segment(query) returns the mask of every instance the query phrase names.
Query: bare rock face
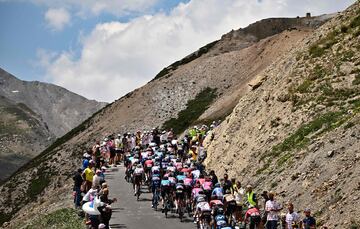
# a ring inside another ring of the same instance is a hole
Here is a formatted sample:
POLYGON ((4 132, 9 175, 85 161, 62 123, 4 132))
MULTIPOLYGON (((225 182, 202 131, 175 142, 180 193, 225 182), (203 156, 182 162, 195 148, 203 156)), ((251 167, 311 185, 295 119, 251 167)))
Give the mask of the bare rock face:
POLYGON ((360 3, 358 2, 315 31, 312 35, 301 41, 287 53, 258 74, 261 80, 262 75, 267 75, 265 82, 256 78, 252 84, 253 89, 240 98, 233 111, 215 131, 213 140, 206 139, 208 152, 206 166, 218 172, 220 176, 226 173, 240 181, 245 186, 249 184, 256 188, 256 193, 261 193, 265 190, 278 193, 277 199, 284 205, 289 201, 294 203, 297 212, 307 207, 311 208, 319 225, 325 225, 331 228, 349 228, 358 226, 360 222, 354 218, 360 217, 359 203, 359 155, 360 143, 358 139, 360 118, 360 61, 359 43, 360 25, 360 3))
POLYGON ((21 166, 36 156, 59 137, 69 131, 102 107, 106 103, 99 103, 92 100, 88 100, 65 89, 54 85, 38 82, 28 82, 20 80, 0 68, 0 181, 8 177, 21 166))

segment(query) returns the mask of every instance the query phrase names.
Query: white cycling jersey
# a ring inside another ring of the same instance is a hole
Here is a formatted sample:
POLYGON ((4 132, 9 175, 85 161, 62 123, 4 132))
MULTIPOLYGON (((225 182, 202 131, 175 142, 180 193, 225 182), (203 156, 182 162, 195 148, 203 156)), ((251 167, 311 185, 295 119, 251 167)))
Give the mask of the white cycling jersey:
POLYGON ((208 202, 201 202, 199 203, 198 203, 196 208, 197 208, 198 211, 202 212, 207 211, 211 211, 211 210, 210 206, 208 202))

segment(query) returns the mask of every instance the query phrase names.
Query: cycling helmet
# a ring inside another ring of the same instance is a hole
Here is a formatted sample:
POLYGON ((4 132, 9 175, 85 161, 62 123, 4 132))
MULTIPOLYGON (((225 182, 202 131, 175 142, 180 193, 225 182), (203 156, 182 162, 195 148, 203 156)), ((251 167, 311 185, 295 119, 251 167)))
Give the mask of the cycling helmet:
POLYGON ((222 208, 218 208, 217 211, 218 214, 224 214, 224 209, 222 208))
POLYGON ((149 147, 155 147, 156 145, 157 144, 153 142, 149 144, 149 147))
POLYGON ((199 196, 197 200, 197 202, 205 202, 206 201, 204 197, 203 196, 199 196))

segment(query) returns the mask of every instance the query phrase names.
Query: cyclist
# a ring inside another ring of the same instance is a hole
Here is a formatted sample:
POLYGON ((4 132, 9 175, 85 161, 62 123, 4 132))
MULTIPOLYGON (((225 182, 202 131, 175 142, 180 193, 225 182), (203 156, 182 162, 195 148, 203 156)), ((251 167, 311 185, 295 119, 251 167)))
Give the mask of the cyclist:
POLYGON ((137 164, 137 165, 135 169, 133 174, 134 180, 134 196, 139 195, 140 195, 140 189, 142 181, 143 176, 144 174, 144 170, 141 165, 142 164, 137 164))
POLYGON ((221 183, 217 183, 216 185, 215 183, 215 188, 213 190, 211 195, 211 199, 214 199, 223 200, 223 190, 220 184, 221 183))
POLYGON ((202 185, 202 187, 204 191, 206 196, 207 196, 207 200, 210 200, 211 198, 212 184, 211 178, 209 178, 207 177, 202 185))
POLYGON ((144 165, 145 171, 146 181, 150 180, 151 178, 151 171, 154 164, 153 160, 149 157, 146 161, 145 159, 144 165))
POLYGON ((171 184, 167 176, 164 176, 162 180, 161 181, 161 187, 160 185, 161 190, 162 206, 163 209, 164 207, 164 205, 165 199, 167 195, 170 196, 171 194, 171 184))
POLYGON ((224 213, 224 210, 222 208, 218 208, 216 212, 215 213, 214 215, 213 213, 212 225, 216 225, 215 226, 216 229, 220 229, 227 226, 227 219, 224 213))
POLYGON ((224 199, 225 214, 228 218, 229 222, 227 222, 231 225, 233 217, 233 213, 235 212, 236 206, 236 202, 234 194, 232 194, 230 189, 227 189, 223 199, 224 199))
POLYGON ((185 206, 185 192, 183 182, 183 180, 179 180, 177 184, 176 183, 175 196, 175 207, 179 214, 180 216, 181 217, 183 216, 181 214, 183 214, 184 210, 183 210, 185 206))
POLYGON ((249 207, 245 214, 245 222, 248 223, 249 223, 249 228, 252 229, 259 228, 260 222, 261 222, 261 218, 259 210, 254 206, 253 205, 249 205, 249 207))
POLYGON ((153 194, 152 201, 152 208, 153 208, 158 205, 159 198, 160 194, 161 180, 160 175, 158 170, 155 170, 153 174, 152 175, 151 186, 151 190, 153 194))
POLYGON ((201 196, 200 195, 197 199, 197 202, 195 210, 194 218, 194 222, 201 224, 199 225, 204 225, 208 224, 210 227, 211 217, 211 209, 209 204, 205 199, 205 197, 201 196))

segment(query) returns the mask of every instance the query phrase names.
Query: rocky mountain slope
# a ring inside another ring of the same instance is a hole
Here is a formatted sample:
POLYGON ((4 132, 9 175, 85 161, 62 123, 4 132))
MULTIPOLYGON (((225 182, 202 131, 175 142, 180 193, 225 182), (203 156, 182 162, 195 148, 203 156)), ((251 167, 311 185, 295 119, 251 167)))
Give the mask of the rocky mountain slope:
POLYGON ((162 70, 151 82, 114 102, 95 114, 90 118, 58 140, 33 160, 24 166, 2 186, 1 191, 6 194, 0 198, 0 207, 2 222, 14 219, 6 227, 16 227, 20 224, 38 214, 42 214, 72 204, 69 198, 71 191, 71 181, 70 177, 73 171, 79 164, 83 150, 91 145, 95 139, 107 134, 158 126, 173 127, 180 134, 188 125, 198 122, 205 122, 224 117, 231 112, 241 97, 246 96, 250 93, 255 93, 264 85, 260 84, 269 76, 261 74, 266 68, 274 68, 274 62, 280 60, 312 35, 314 30, 329 18, 323 17, 318 18, 276 19, 263 20, 252 25, 247 28, 233 31, 226 35, 220 40, 203 47, 196 52, 162 70))
POLYGON ((10 100, 0 95, 0 171, 1 175, 0 178, 5 178, 11 175, 14 171, 34 157, 40 151, 47 147, 55 138, 44 123, 40 121, 38 115, 36 114, 24 104, 17 104, 10 100))
POLYGON ((207 138, 208 157, 206 165, 222 174, 226 172, 240 180, 245 184, 253 184, 258 192, 265 190, 273 190, 279 194, 277 198, 284 204, 288 201, 293 202, 298 210, 310 207, 317 218, 319 225, 327 225, 331 228, 359 228, 360 180, 360 169, 359 165, 360 155, 360 49, 360 5, 359 2, 319 29, 311 36, 303 41, 280 59, 260 73, 259 87, 246 93, 239 101, 232 113, 215 132, 215 139, 211 142, 207 138))
POLYGON ((31 82, 19 80, 19 79, 0 68, 0 95, 5 97, 15 102, 24 104, 40 116, 43 122, 47 125, 49 129, 56 137, 60 137, 78 125, 84 120, 103 107, 107 103, 100 103, 94 100, 89 100, 81 96, 69 91, 64 88, 51 84, 35 81, 31 82))
POLYGON ((0 163, 0 181, 8 177, 21 166, 37 155, 48 146, 56 139, 78 125, 92 114, 106 104, 88 100, 65 89, 54 85, 38 82, 32 82, 22 81, 0 68, 0 163))

